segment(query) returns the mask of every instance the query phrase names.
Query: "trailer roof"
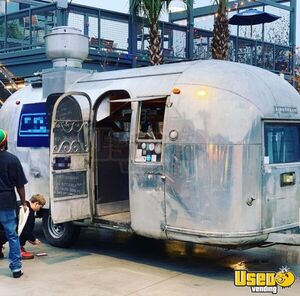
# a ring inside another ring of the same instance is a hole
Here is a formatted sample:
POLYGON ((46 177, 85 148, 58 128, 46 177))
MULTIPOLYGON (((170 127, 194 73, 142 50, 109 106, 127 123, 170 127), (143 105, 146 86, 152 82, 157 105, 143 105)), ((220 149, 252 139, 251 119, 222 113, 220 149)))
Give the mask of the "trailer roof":
POLYGON ((90 76, 78 81, 76 86, 71 89, 85 91, 90 94, 93 100, 97 99, 104 92, 103 89, 111 90, 120 89, 126 89, 132 97, 139 96, 170 94, 173 87, 183 84, 202 85, 234 93, 249 101, 259 109, 264 117, 271 116, 274 112, 274 106, 296 108, 300 113, 300 96, 297 92, 288 82, 278 75, 274 74, 269 71, 256 67, 244 64, 225 61, 213 60, 209 60, 201 61, 196 61, 154 66, 132 69, 95 73, 90 76))
POLYGON ((254 105, 262 112, 262 116, 267 117, 272 114, 274 114, 274 106, 282 107, 295 108, 300 112, 300 95, 285 79, 269 71, 256 67, 245 64, 224 61, 211 60, 207 61, 202 61, 197 65, 192 65, 189 69, 188 68, 176 83, 191 84, 198 84, 228 91, 236 94, 251 102, 254 105))

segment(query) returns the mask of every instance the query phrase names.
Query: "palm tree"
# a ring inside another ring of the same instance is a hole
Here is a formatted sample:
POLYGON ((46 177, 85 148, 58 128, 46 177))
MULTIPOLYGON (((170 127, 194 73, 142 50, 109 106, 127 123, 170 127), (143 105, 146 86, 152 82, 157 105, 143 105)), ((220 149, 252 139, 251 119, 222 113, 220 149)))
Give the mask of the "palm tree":
POLYGON ((136 13, 140 13, 144 15, 149 26, 149 34, 150 32, 149 41, 149 46, 148 48, 150 56, 150 61, 152 65, 157 65, 163 63, 163 52, 161 46, 161 37, 159 33, 159 18, 162 11, 168 7, 170 0, 131 0, 131 11, 136 13))
POLYGON ((295 78, 295 83, 296 89, 300 94, 300 69, 298 70, 296 70, 295 76, 294 80, 295 78))
POLYGON ((229 44, 230 34, 229 30, 228 19, 226 11, 229 0, 213 0, 214 4, 218 5, 217 13, 216 13, 213 32, 212 49, 212 56, 214 59, 225 60, 228 58, 229 48, 229 44))

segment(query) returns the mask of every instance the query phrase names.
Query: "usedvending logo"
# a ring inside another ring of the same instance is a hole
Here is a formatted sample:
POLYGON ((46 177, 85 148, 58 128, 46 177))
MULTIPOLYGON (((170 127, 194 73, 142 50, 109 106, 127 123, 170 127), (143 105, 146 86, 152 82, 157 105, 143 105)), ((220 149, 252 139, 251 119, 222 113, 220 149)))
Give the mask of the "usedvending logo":
POLYGON ((292 286, 295 282, 296 278, 295 274, 286 267, 282 267, 278 272, 255 272, 243 270, 235 270, 235 278, 234 283, 236 287, 249 287, 252 293, 267 293, 278 294, 278 287, 284 288, 288 288, 292 286))

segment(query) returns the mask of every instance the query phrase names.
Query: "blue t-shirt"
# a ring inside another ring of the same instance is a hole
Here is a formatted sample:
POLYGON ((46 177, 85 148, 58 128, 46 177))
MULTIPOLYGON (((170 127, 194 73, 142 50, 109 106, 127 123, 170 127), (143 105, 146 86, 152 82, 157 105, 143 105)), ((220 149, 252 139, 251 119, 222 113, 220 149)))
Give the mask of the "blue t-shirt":
POLYGON ((18 188, 23 187, 27 182, 22 166, 18 158, 12 154, 6 151, 0 151, 0 210, 11 210, 15 209, 16 205, 16 200, 15 187, 18 188))

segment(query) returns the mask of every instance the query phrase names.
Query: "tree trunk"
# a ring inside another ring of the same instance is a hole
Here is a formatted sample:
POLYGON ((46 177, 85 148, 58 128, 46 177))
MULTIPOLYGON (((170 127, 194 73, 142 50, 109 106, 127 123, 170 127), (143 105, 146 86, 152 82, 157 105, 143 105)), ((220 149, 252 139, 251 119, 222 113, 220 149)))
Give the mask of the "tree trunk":
POLYGON ((214 25, 213 35, 212 48, 212 55, 213 59, 225 60, 228 59, 229 47, 229 39, 230 37, 228 21, 227 15, 219 10, 216 17, 214 25))
POLYGON ((150 55, 150 59, 151 65, 158 65, 163 63, 163 53, 161 49, 161 37, 160 37, 157 24, 153 24, 155 25, 150 25, 150 30, 149 47, 148 47, 150 55))

